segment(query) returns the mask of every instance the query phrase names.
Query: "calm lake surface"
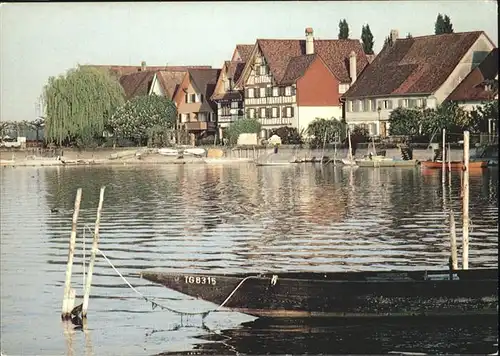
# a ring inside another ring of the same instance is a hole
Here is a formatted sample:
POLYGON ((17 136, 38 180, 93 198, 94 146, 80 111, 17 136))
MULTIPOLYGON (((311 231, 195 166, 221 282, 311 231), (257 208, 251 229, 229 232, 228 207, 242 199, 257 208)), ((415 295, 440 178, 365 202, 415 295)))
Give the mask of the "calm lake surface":
MULTIPOLYGON (((441 189, 440 170, 426 171, 405 168, 355 169, 299 165, 287 167, 258 167, 243 164, 238 166, 209 166, 25 167, 1 169, 1 350, 8 355, 154 355, 193 351, 201 354, 272 353, 387 353, 391 352, 456 353, 488 353, 496 350, 498 328, 496 323, 465 326, 456 324, 401 327, 358 325, 348 327, 340 325, 261 325, 250 317, 234 313, 214 313, 205 318, 205 329, 199 316, 184 317, 152 306, 129 288, 101 256, 96 263, 90 302, 87 332, 65 328, 60 318, 74 198, 79 186, 83 191, 72 283, 79 305, 83 292, 83 246, 89 259, 92 235, 85 226, 93 229, 101 185, 107 186, 101 223, 100 247, 116 267, 139 292, 179 311, 202 311, 211 309, 214 305, 193 299, 137 278, 141 269, 159 267, 171 270, 225 272, 377 270, 428 268, 447 268, 449 241, 445 209, 453 208, 456 214, 457 227, 461 227, 460 175, 453 172, 451 192, 441 189)), ((470 176, 470 267, 498 266, 498 169, 494 168, 470 176)), ((457 233, 460 248, 461 229, 457 233)))

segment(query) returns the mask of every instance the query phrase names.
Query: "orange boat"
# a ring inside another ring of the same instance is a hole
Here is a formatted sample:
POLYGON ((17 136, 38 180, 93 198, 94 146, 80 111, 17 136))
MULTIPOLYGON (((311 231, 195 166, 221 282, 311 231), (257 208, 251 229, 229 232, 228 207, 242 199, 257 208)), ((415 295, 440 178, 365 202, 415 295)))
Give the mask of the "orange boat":
MULTIPOLYGON (((440 161, 433 161, 427 160, 429 161, 421 161, 421 166, 422 168, 433 169, 442 169, 442 162, 440 161)), ((469 170, 474 169, 479 169, 486 168, 488 163, 487 161, 473 161, 469 162, 469 170)), ((454 170, 459 169, 463 169, 463 162, 461 161, 452 161, 451 164, 451 169, 454 170)), ((445 165, 445 169, 448 170, 448 164, 446 161, 445 165)))

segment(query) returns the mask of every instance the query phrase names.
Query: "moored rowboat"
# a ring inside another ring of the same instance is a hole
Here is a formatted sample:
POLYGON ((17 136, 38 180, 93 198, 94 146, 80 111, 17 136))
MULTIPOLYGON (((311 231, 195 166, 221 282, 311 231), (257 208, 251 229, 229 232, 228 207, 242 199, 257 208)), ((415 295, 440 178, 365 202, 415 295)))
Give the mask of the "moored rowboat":
MULTIPOLYGON (((427 160, 429 161, 421 161, 421 164, 420 162, 422 168, 437 169, 441 169, 442 167, 442 161, 433 161, 427 160)), ((489 162, 485 161, 470 161, 469 164, 469 169, 477 169, 486 168, 489 162)), ((451 164, 451 169, 463 169, 463 162, 461 161, 452 161, 451 164)), ((448 170, 448 162, 445 162, 445 169, 448 170)))
POLYGON ((498 268, 484 269, 425 271, 349 272, 321 273, 285 273, 252 275, 248 274, 181 274, 151 270, 142 272, 141 277, 187 295, 211 302, 227 309, 259 317, 286 318, 320 317, 335 318, 358 317, 447 316, 498 315, 498 268))

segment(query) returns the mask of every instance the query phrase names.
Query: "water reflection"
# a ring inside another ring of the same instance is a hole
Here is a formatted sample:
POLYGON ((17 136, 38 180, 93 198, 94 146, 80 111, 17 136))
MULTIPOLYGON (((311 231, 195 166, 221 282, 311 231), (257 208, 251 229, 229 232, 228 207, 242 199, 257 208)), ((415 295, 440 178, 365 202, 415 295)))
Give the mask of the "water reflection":
MULTIPOLYGON (((446 266, 449 251, 448 232, 443 207, 454 207, 457 227, 461 227, 460 175, 453 171, 451 192, 443 192, 439 170, 425 172, 418 169, 355 169, 327 166, 256 167, 252 165, 228 166, 181 166, 58 167, 1 169, 1 256, 2 346, 7 354, 39 354, 42 347, 45 354, 65 353, 65 339, 58 324, 74 199, 78 186, 83 189, 72 285, 81 301, 84 236, 87 258, 90 253, 90 233, 83 233, 83 227, 94 223, 101 185, 107 185, 101 223, 101 248, 125 277, 140 291, 180 310, 207 309, 213 307, 137 278, 140 269, 157 267, 194 272, 208 270, 215 272, 316 271, 434 268, 446 266), (45 319, 50 326, 42 329, 28 321, 45 319), (38 334, 36 341, 26 341, 25 333, 38 334)), ((144 346, 144 330, 152 328, 166 330, 168 325, 177 323, 177 315, 151 310, 116 274, 101 257, 95 265, 88 332, 92 333, 94 354, 113 354, 118 343, 120 354, 140 355, 166 352, 164 340, 144 346)), ((472 222, 470 253, 470 266, 497 266, 498 226, 498 170, 492 169, 470 177, 470 215, 472 222)), ((192 340, 199 332, 181 329, 169 337, 178 338, 179 350, 186 350, 201 340, 192 340)), ((280 333, 271 332, 262 347, 279 349, 280 333)), ((84 333, 75 333, 74 354, 83 354, 84 333)), ((330 340, 340 340, 336 330, 330 330, 320 336, 330 340)), ((283 334, 293 340, 303 340, 308 333, 287 333, 283 334)), ((312 351, 319 342, 312 338, 308 346, 312 351)), ((459 228, 456 234, 460 242, 461 232, 459 228)), ((390 339, 388 330, 383 336, 390 339)))
POLYGON ((353 322, 327 320, 319 322, 305 322, 294 321, 287 323, 280 323, 262 320, 246 323, 239 328, 207 333, 197 338, 201 340, 185 353, 165 351, 157 355, 184 355, 285 354, 394 354, 406 353, 429 354, 489 354, 497 351, 497 342, 495 336, 498 332, 497 320, 491 319, 440 321, 386 322, 382 323, 373 321, 353 322))

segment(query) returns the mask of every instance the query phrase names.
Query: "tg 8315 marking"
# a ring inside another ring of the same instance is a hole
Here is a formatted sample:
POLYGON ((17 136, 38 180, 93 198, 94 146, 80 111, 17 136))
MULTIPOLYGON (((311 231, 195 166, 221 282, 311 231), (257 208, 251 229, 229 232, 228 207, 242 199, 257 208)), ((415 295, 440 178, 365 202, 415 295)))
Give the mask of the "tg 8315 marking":
POLYGON ((216 285, 216 281, 215 277, 195 276, 185 276, 185 283, 188 284, 195 284, 206 285, 204 284, 212 285, 216 285))

